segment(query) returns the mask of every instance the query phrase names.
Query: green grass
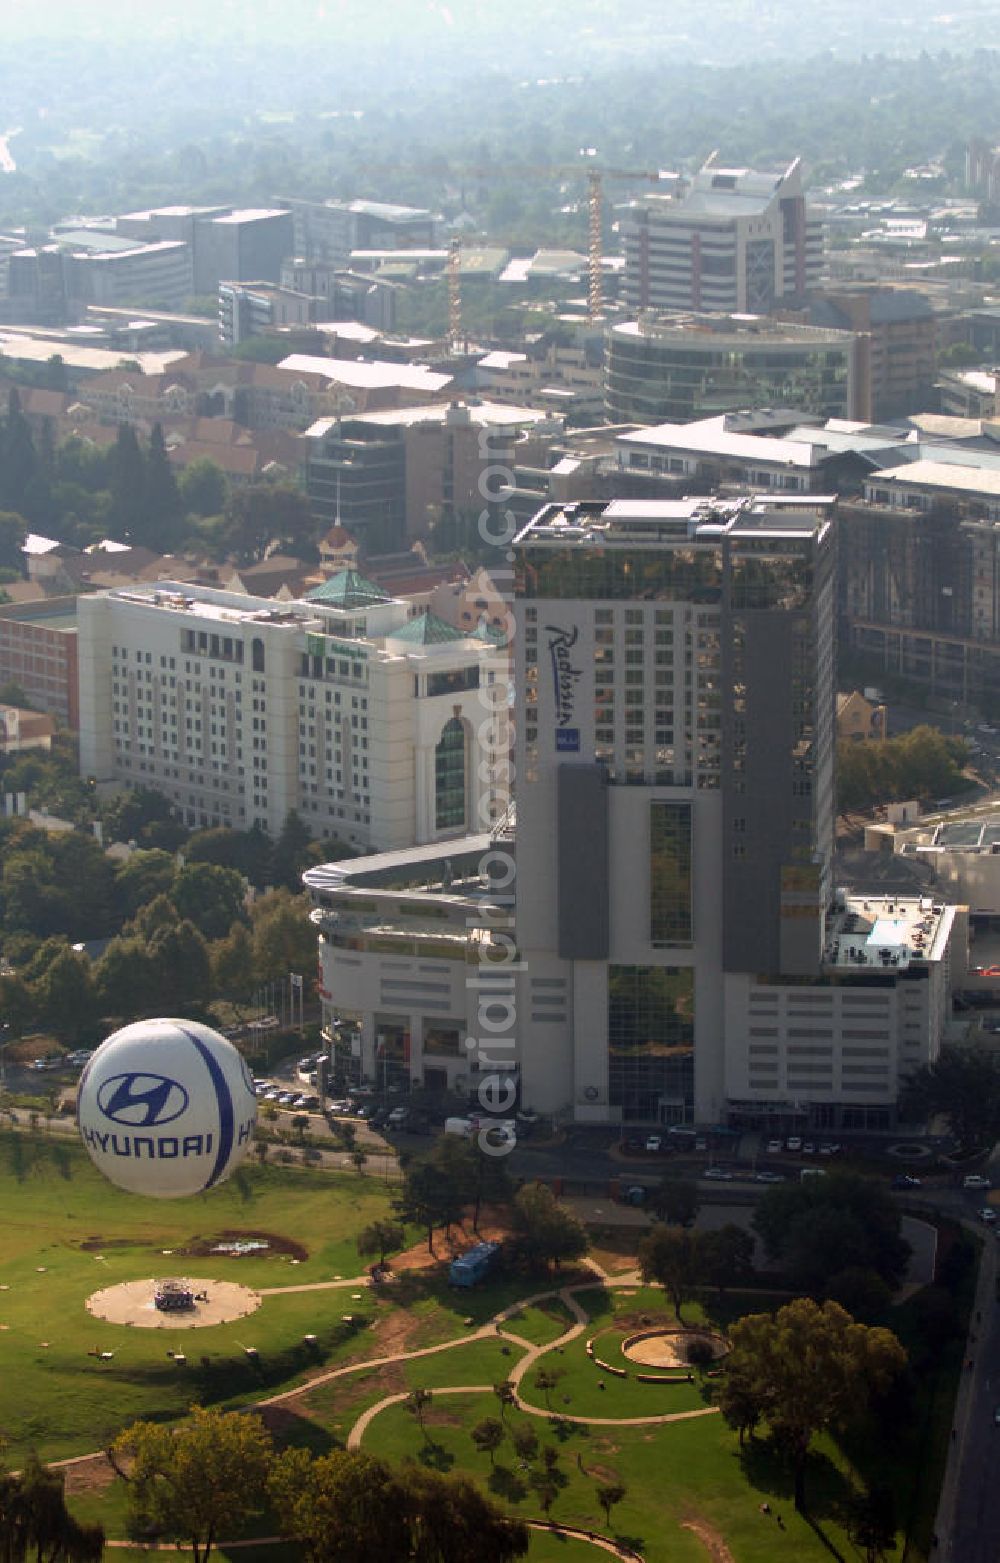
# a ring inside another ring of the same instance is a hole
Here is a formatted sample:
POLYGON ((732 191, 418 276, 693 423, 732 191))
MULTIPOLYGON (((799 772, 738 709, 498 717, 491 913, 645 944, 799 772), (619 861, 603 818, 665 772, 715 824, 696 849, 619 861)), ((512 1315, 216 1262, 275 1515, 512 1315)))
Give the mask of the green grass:
MULTIPOLYGON (((688 1518, 705 1523, 730 1546, 739 1563, 817 1563, 831 1555, 811 1524, 794 1513, 786 1472, 762 1449, 748 1469, 741 1462, 736 1438, 716 1416, 672 1425, 657 1430, 600 1428, 574 1431, 562 1443, 542 1420, 508 1413, 508 1424, 530 1423, 542 1441, 558 1449, 561 1486, 550 1517, 606 1534, 608 1527, 594 1494, 598 1483, 621 1475, 630 1492, 613 1514, 610 1532, 638 1547, 650 1563, 705 1563, 706 1547, 681 1525, 688 1518), (785 1530, 758 1510, 764 1500, 783 1515, 785 1530)), ((469 1472, 515 1513, 541 1518, 540 1506, 508 1442, 498 1451, 495 1472, 472 1444, 468 1431, 482 1418, 496 1414, 493 1396, 441 1396, 431 1409, 426 1424, 432 1447, 428 1450, 410 1415, 400 1406, 390 1407, 371 1424, 364 1446, 393 1461, 414 1457, 443 1470, 469 1472)), ((842 1461, 832 1448, 821 1446, 809 1472, 814 1521, 839 1554, 854 1556, 843 1532, 827 1511, 842 1486, 842 1461)), ((539 1559, 569 1556, 552 1537, 544 1540, 539 1559)))
POLYGON ((110 1325, 89 1315, 83 1305, 91 1292, 118 1282, 176 1271, 263 1287, 296 1284, 357 1274, 361 1267, 353 1240, 360 1227, 387 1208, 387 1193, 377 1183, 292 1169, 248 1167, 212 1194, 166 1203, 120 1193, 99 1176, 80 1147, 66 1141, 0 1132, 0 1283, 9 1289, 0 1293, 0 1358, 0 1427, 14 1461, 31 1446, 47 1459, 89 1451, 137 1416, 179 1416, 193 1399, 241 1404, 293 1381, 321 1361, 334 1361, 368 1346, 365 1336, 344 1329, 340 1315, 393 1307, 373 1300, 366 1288, 362 1304, 340 1290, 266 1298, 257 1313, 231 1324, 192 1331, 149 1331, 110 1325), (309 1252, 300 1264, 278 1255, 264 1258, 183 1257, 178 1250, 226 1231, 265 1232, 293 1238, 309 1252), (165 1356, 168 1348, 186 1351, 188 1367, 180 1370, 165 1356), (102 1364, 87 1354, 94 1349, 115 1351, 114 1361, 102 1364), (257 1346, 260 1368, 250 1366, 242 1346, 257 1346), (302 1345, 305 1332, 319 1335, 318 1354, 302 1345))
POLYGON ((559 1298, 551 1298, 541 1303, 521 1310, 508 1321, 505 1328, 534 1344, 542 1345, 549 1344, 558 1338, 576 1322, 575 1317, 559 1298))

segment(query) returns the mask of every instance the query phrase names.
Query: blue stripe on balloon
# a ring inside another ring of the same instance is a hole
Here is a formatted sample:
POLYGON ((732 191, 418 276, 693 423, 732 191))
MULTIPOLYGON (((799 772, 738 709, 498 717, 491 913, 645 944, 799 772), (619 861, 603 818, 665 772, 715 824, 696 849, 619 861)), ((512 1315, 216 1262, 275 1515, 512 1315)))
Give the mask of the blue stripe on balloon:
POLYGON ((204 1061, 215 1089, 220 1118, 220 1140, 215 1163, 211 1175, 203 1187, 210 1188, 224 1174, 232 1149, 234 1137, 234 1109, 231 1092, 222 1070, 212 1053, 195 1033, 182 1026, 178 1027, 195 1047, 204 1061))

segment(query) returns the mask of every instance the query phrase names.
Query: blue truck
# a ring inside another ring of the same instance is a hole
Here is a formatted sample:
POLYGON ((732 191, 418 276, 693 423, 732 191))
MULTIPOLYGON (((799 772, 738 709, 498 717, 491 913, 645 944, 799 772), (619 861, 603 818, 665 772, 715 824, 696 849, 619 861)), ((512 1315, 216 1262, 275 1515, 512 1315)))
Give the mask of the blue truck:
POLYGON ((449 1285, 464 1288, 470 1288, 486 1278, 494 1264, 500 1249, 500 1243, 493 1241, 485 1241, 478 1244, 451 1262, 449 1269, 449 1285))

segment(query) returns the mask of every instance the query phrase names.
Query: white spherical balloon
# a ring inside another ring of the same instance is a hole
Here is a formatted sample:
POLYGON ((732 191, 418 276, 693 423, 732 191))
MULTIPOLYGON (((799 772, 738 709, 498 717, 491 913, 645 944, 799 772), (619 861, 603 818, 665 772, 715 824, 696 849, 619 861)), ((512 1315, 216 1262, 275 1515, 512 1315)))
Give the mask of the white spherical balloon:
POLYGON ((209 1027, 193 1021, 172 1018, 138 1021, 115 1032, 96 1050, 80 1078, 76 1118, 83 1142, 96 1166, 112 1182, 130 1192, 161 1198, 188 1196, 211 1188, 224 1180, 243 1159, 252 1145, 257 1106, 251 1075, 244 1060, 231 1043, 209 1027))

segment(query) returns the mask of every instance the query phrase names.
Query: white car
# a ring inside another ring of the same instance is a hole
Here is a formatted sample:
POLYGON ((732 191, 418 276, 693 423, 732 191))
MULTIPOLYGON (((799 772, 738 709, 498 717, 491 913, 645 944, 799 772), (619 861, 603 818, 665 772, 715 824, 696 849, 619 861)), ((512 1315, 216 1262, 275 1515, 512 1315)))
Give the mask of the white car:
POLYGON ((766 1145, 766 1154, 771 1155, 780 1154, 782 1150, 782 1141, 779 1139, 770 1139, 766 1145))
POLYGON ((984 1224, 993 1225, 997 1219, 997 1212, 991 1207, 987 1206, 981 1208, 978 1213, 980 1219, 984 1224))
POLYGON ((657 1134, 653 1134, 646 1137, 645 1147, 646 1153, 657 1154, 662 1150, 662 1137, 657 1134))
POLYGON ((802 1152, 802 1139, 798 1136, 789 1136, 785 1143, 787 1151, 792 1152, 802 1152))

